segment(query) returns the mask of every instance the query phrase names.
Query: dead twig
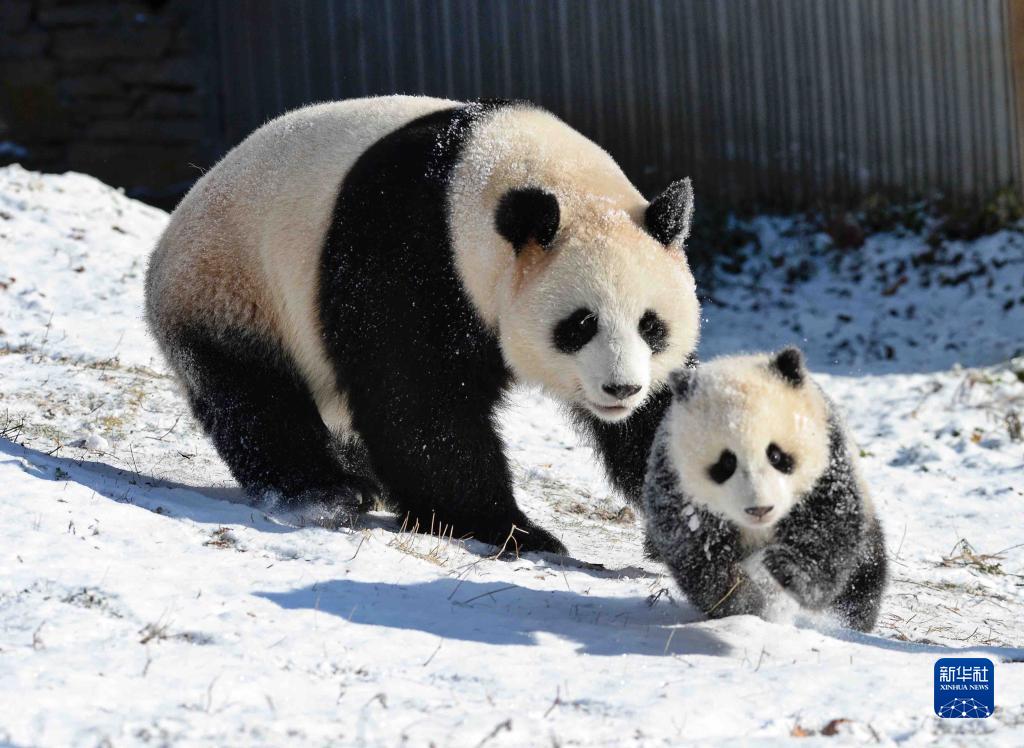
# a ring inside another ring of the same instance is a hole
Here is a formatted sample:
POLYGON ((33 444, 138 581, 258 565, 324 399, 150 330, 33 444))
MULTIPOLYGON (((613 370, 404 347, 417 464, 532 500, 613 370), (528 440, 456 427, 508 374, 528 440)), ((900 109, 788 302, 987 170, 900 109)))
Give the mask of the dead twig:
POLYGON ((481 598, 491 596, 504 591, 519 588, 515 585, 508 585, 508 586, 485 592, 463 601, 461 601, 457 604, 466 605, 481 598))
POLYGON ((495 737, 502 731, 511 731, 512 727, 512 722, 509 718, 494 727, 493 730, 478 743, 476 744, 475 748, 480 748, 495 737))
POLYGON ((709 615, 726 601, 743 582, 742 576, 732 586, 719 601, 714 604, 707 612, 707 615, 709 615))

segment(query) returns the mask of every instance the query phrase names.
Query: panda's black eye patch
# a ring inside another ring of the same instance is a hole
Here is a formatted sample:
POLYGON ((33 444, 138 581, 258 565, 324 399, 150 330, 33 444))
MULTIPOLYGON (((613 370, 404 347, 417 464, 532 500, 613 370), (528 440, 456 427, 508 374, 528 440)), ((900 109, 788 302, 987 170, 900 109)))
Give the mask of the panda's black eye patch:
POLYGON ((735 473, 737 466, 737 459, 735 454, 729 450, 723 450, 717 462, 708 469, 708 473, 712 480, 719 484, 723 484, 735 473))
POLYGON ((769 444, 766 450, 766 455, 769 462, 775 469, 785 474, 789 474, 793 472, 795 465, 795 461, 792 455, 785 452, 773 442, 769 444))
POLYGON ((640 335, 654 354, 660 353, 668 348, 668 328, 665 322, 652 310, 647 310, 640 319, 638 329, 640 335))
POLYGON ((587 308, 579 308, 556 325, 553 334, 553 341, 556 348, 563 353, 572 354, 582 349, 596 334, 598 330, 598 320, 597 315, 587 308))

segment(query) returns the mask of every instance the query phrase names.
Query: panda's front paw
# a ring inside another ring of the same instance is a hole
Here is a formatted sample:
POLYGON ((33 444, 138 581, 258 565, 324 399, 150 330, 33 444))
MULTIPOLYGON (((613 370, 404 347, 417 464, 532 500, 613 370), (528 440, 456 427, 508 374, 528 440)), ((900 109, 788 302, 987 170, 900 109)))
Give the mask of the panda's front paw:
POLYGON ((763 566, 780 586, 800 603, 804 605, 808 584, 808 578, 796 554, 791 550, 783 546, 775 546, 767 548, 763 553, 762 558, 763 566))
POLYGON ((548 552, 556 554, 566 554, 567 550, 564 544, 547 531, 527 520, 521 519, 506 531, 501 538, 496 537, 492 538, 493 544, 497 545, 503 556, 517 556, 522 553, 534 551, 539 552, 548 552))

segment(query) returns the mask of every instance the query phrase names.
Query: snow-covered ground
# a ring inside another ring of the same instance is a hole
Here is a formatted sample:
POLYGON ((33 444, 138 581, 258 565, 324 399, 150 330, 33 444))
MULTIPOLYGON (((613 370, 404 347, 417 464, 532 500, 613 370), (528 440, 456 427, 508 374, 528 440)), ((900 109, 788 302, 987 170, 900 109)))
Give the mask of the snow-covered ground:
POLYGON ((627 745, 806 742, 1024 745, 1024 368, 1024 312, 1024 233, 1008 232, 931 251, 920 236, 877 236, 845 255, 789 220, 764 218, 751 222, 762 248, 739 275, 720 269, 707 304, 701 355, 800 343, 832 396, 846 409, 887 532, 893 577, 877 632, 863 636, 811 617, 771 622, 743 616, 707 623, 672 587, 660 568, 642 556, 640 530, 550 403, 534 393, 522 392, 505 418, 524 508, 565 541, 572 556, 492 560, 493 548, 401 533, 391 517, 375 514, 357 531, 293 528, 248 507, 190 417, 140 320, 145 259, 167 216, 81 175, 43 176, 8 166, 0 177, 0 745, 209 744, 627 745), (932 714, 932 669, 938 656, 986 656, 996 662, 996 714, 987 720, 940 720, 932 714))

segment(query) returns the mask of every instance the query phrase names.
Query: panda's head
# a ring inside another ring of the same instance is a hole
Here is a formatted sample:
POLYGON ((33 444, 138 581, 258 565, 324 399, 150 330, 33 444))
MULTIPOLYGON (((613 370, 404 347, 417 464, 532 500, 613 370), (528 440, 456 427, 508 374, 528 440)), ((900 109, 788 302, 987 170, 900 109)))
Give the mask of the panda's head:
POLYGON ((583 408, 606 422, 626 419, 696 347, 699 327, 699 311, 693 279, 683 249, 694 205, 689 180, 680 180, 649 204, 630 210, 612 201, 568 192, 557 194, 537 186, 508 190, 498 200, 494 228, 511 246, 516 258, 506 271, 499 302, 498 330, 504 356, 520 380, 540 385, 565 402, 583 408))
POLYGON ((784 517, 811 489, 830 464, 830 452, 828 404, 819 388, 808 377, 800 350, 790 347, 776 354, 728 357, 714 360, 694 369, 674 371, 670 379, 675 398, 668 414, 669 458, 679 477, 681 488, 691 499, 749 531, 767 530, 784 517))

